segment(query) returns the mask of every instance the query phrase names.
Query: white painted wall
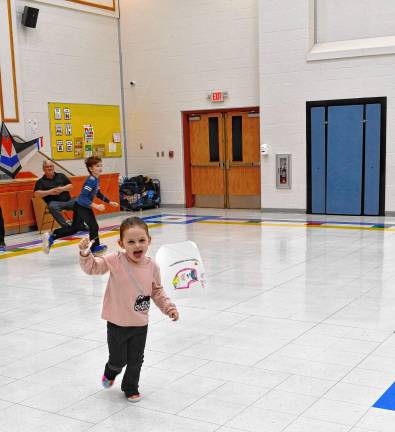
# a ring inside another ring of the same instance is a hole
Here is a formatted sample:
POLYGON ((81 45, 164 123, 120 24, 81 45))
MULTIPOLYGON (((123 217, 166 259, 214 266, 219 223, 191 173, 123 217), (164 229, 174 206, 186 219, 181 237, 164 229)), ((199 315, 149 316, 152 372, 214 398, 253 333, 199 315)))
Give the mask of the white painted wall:
POLYGON ((182 130, 181 111, 216 108, 206 98, 208 92, 219 88, 229 92, 229 97, 219 108, 257 106, 259 102, 257 0, 162 0, 158 1, 120 0, 122 50, 125 93, 126 130, 128 147, 128 170, 130 175, 144 174, 161 179, 163 203, 185 204, 182 130), (168 159, 168 150, 175 150, 175 159, 168 159), (156 158, 156 152, 164 150, 166 157, 156 158), (132 79, 136 85, 129 86, 132 79))
POLYGON ((262 208, 306 209, 306 124, 305 107, 306 101, 366 97, 387 96, 386 211, 395 211, 395 83, 393 78, 395 67, 395 55, 379 55, 308 62, 306 56, 311 47, 311 32, 309 28, 309 0, 285 0, 279 1, 259 0, 260 52, 260 76, 261 136, 262 141, 271 145, 273 153, 263 159, 262 170, 262 208), (275 179, 275 153, 291 153, 293 167, 292 190, 276 190, 275 179))
POLYGON ((317 42, 326 42, 394 35, 395 11, 395 2, 390 0, 316 0, 317 33, 317 42))
MULTIPOLYGON (((54 101, 74 103, 113 104, 121 105, 121 93, 118 39, 118 19, 114 15, 92 13, 39 2, 29 2, 16 0, 17 24, 16 34, 17 34, 20 65, 21 86, 20 93, 20 106, 23 111, 25 138, 29 139, 39 136, 44 136, 44 152, 51 156, 48 114, 48 102, 54 101), (34 30, 21 25, 21 14, 25 5, 40 8, 37 26, 34 30), (28 120, 36 120, 38 124, 37 130, 32 130, 28 120)), ((124 158, 105 158, 104 163, 105 172, 117 172, 124 173, 124 158)), ((61 162, 66 168, 77 175, 86 175, 86 169, 82 160, 61 162)))

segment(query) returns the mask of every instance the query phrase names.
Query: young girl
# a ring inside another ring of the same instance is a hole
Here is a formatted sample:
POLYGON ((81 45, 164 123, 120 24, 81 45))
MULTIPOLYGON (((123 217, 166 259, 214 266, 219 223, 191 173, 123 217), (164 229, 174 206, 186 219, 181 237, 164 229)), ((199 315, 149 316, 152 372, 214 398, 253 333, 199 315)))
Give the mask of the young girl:
POLYGON ((98 234, 99 229, 92 207, 102 212, 105 208, 104 204, 97 204, 92 201, 96 196, 104 202, 109 204, 114 207, 118 207, 118 203, 111 201, 100 192, 99 177, 102 172, 103 167, 101 158, 93 156, 86 159, 85 164, 90 175, 88 177, 85 182, 80 194, 75 203, 74 210, 77 214, 89 227, 89 237, 92 242, 91 249, 92 253, 98 255, 105 252, 108 246, 100 245, 99 235, 98 234))
POLYGON ((116 377, 122 370, 126 366, 121 388, 130 402, 136 402, 140 400, 139 385, 139 378, 144 356, 144 350, 146 341, 148 324, 148 313, 151 298, 163 313, 169 316, 173 321, 177 321, 179 317, 176 307, 166 295, 161 285, 159 267, 146 253, 151 240, 146 223, 138 217, 131 217, 124 220, 120 227, 120 238, 118 242, 123 251, 112 253, 96 258, 91 254, 89 249, 91 242, 86 238, 81 240, 79 244, 81 269, 88 274, 103 274, 109 271, 110 275, 103 301, 102 318, 107 320, 107 339, 109 354, 109 359, 105 366, 102 382, 103 386, 107 388, 111 387, 116 377))

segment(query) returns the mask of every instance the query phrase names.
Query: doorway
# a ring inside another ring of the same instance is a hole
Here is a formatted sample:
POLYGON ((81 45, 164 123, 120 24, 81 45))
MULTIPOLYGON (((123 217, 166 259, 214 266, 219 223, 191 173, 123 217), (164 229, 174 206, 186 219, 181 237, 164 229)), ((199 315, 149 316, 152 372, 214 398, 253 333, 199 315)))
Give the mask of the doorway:
POLYGON ((347 100, 308 102, 306 115, 307 123, 307 212, 315 214, 360 215, 384 215, 385 207, 386 105, 386 97, 347 100))
POLYGON ((186 201, 187 207, 230 208, 261 208, 260 173, 260 128, 259 109, 205 111, 183 113, 184 135, 184 150, 186 201))

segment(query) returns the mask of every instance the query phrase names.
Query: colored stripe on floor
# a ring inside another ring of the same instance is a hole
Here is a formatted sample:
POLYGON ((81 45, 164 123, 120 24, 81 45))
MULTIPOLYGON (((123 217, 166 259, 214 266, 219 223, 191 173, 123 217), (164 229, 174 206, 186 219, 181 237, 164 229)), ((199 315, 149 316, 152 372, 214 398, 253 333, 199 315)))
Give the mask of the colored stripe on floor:
MULTIPOLYGON (((38 252, 42 252, 41 240, 38 240, 14 245, 7 246, 7 251, 0 253, 0 260, 19 256, 33 253, 38 252), (27 245, 35 247, 25 248, 27 245)), ((77 236, 63 238, 56 241, 51 248, 51 250, 54 249, 67 246, 78 243, 85 235, 81 235, 81 237, 75 237, 77 236)), ((109 231, 109 227, 104 227, 100 229, 100 238, 106 238, 115 236, 119 235, 119 225, 115 230, 115 226, 111 226, 109 231)), ((157 227, 162 225, 159 223, 150 223, 149 225, 149 229, 157 227)))
MULTIPOLYGON (((273 228, 277 227, 319 229, 384 231, 391 232, 395 232, 395 224, 371 222, 335 221, 326 221, 299 219, 281 219, 265 218, 259 219, 255 218, 229 217, 210 215, 176 214, 164 213, 148 216, 141 218, 151 227, 169 224, 187 225, 196 223, 201 224, 213 224, 268 227, 273 228)), ((41 240, 37 240, 8 246, 6 251, 0 254, 0 259, 4 259, 25 254, 41 251, 41 240)), ((118 235, 119 225, 113 225, 100 228, 100 235, 102 238, 118 235)), ((53 248, 67 246, 78 242, 80 237, 73 236, 57 241, 53 248)))

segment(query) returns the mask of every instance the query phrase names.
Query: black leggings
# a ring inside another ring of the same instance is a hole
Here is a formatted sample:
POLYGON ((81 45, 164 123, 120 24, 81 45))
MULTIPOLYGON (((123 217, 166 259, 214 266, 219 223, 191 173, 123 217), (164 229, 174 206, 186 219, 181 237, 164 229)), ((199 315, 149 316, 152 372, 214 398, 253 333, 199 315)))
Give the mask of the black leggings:
POLYGON ((122 327, 107 321, 107 338, 109 353, 109 358, 104 371, 104 375, 110 380, 114 380, 117 375, 122 371, 122 369, 126 364, 126 369, 122 381, 121 388, 127 397, 138 393, 140 374, 144 358, 144 352, 147 335, 148 326, 136 327, 122 327))
POLYGON ((79 231, 85 231, 86 229, 83 223, 83 220, 75 210, 75 206, 74 204, 73 211, 73 216, 72 225, 70 226, 63 227, 63 226, 53 231, 53 236, 55 240, 59 238, 70 236, 78 232, 79 231))
POLYGON ((97 223, 95 215, 91 208, 84 207, 75 202, 74 211, 81 220, 87 224, 89 228, 89 236, 90 240, 95 240, 91 248, 92 251, 98 246, 100 245, 99 234, 99 227, 97 223))

